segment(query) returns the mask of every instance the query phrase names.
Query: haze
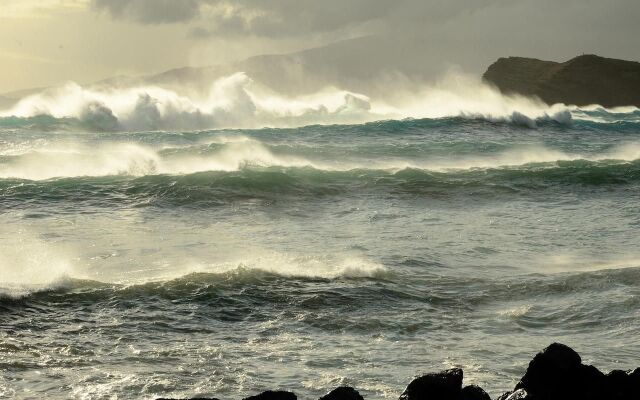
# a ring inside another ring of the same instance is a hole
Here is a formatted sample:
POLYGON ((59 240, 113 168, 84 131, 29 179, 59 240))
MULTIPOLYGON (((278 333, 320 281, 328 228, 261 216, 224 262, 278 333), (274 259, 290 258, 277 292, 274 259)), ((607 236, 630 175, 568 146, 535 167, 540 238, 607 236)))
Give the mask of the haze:
POLYGON ((556 60, 564 60, 582 53, 595 53, 603 56, 640 60, 640 48, 632 38, 640 36, 637 18, 640 13, 640 3, 633 0, 596 1, 592 0, 476 0, 472 2, 457 0, 357 0, 345 1, 275 0, 270 1, 242 0, 0 0, 0 94, 26 88, 57 85, 69 81, 88 83, 109 77, 148 75, 183 66, 223 65, 261 54, 284 54, 327 45, 347 39, 366 38, 343 43, 341 50, 322 53, 314 59, 315 68, 331 67, 336 75, 352 76, 379 70, 412 73, 419 71, 429 78, 452 66, 458 66, 469 73, 481 73, 492 61, 501 56, 516 55, 556 60), (350 57, 353 52, 367 56, 350 57))

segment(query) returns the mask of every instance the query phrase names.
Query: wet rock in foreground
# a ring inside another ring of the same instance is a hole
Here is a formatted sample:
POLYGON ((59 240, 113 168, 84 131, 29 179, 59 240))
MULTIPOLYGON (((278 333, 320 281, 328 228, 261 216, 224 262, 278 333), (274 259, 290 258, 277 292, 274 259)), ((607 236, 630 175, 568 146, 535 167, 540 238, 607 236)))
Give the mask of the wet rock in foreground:
POLYGON ((455 400, 461 399, 463 376, 463 371, 458 368, 448 370, 438 373, 430 373, 417 378, 410 383, 400 397, 400 400, 418 400, 427 399, 440 400, 438 399, 446 400, 450 399, 455 400))
POLYGON ((527 371, 511 393, 506 393, 502 396, 498 400, 597 400, 623 400, 635 398, 640 398, 640 385, 637 380, 634 384, 634 373, 616 370, 606 375, 593 366, 583 364, 580 356, 571 348, 563 344, 553 343, 535 356, 529 364, 527 371))
POLYGON ((358 391, 351 387, 344 386, 337 388, 326 395, 320 398, 319 400, 364 400, 358 391))
POLYGON ((242 400, 297 400, 297 396, 294 393, 286 391, 265 391, 263 393, 245 398, 242 400))
POLYGON ((513 392, 508 392, 499 397, 497 400, 530 400, 531 398, 526 391, 527 390, 521 389, 519 389, 513 392))
POLYGON ((197 398, 158 398, 155 400, 220 400, 216 398, 215 398, 195 397, 197 398))
POLYGON ((480 387, 476 385, 471 385, 463 388, 461 392, 461 400, 491 400, 491 397, 480 387))

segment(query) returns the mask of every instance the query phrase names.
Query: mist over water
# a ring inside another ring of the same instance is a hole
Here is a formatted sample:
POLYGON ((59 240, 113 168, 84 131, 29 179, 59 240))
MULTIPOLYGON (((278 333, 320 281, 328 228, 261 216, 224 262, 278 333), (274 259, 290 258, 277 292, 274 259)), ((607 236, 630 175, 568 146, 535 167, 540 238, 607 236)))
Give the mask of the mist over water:
POLYGON ((409 90, 402 87, 389 87, 387 99, 371 98, 365 94, 354 93, 329 86, 319 92, 289 97, 279 94, 241 72, 213 81, 208 91, 194 90, 187 86, 178 91, 157 86, 143 86, 125 87, 98 85, 83 87, 73 82, 25 97, 10 108, 0 112, 0 126, 39 126, 45 129, 73 128, 83 130, 108 131, 173 130, 197 130, 219 128, 293 127, 314 124, 353 124, 388 119, 417 118, 436 118, 462 116, 497 121, 509 121, 532 128, 536 126, 536 120, 551 120, 563 123, 571 122, 571 112, 564 106, 550 107, 539 101, 518 96, 505 96, 476 78, 459 72, 450 71, 434 84, 409 90))
POLYGON ((214 82, 205 96, 158 87, 100 88, 71 84, 30 96, 0 114, 0 397, 133 398, 212 396, 232 399, 274 388, 292 389, 302 398, 314 398, 339 385, 354 385, 369 398, 396 398, 414 374, 456 366, 465 368, 465 382, 483 385, 494 397, 515 384, 533 354, 552 341, 566 342, 603 370, 637 367, 640 321, 640 136, 640 111, 635 108, 548 106, 533 99, 506 97, 470 78, 452 74, 430 87, 379 99, 335 89, 293 98, 278 95, 241 73, 214 82))

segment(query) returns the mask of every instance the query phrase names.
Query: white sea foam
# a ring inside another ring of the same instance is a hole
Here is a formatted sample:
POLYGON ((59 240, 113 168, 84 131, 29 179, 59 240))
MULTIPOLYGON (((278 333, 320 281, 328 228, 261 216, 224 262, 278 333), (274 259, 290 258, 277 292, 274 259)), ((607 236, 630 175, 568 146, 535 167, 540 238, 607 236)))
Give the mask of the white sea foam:
POLYGON ((636 268, 640 268, 640 255, 636 254, 631 254, 611 256, 604 255, 596 256, 582 253, 577 251, 573 252, 567 252, 544 256, 540 257, 539 263, 546 271, 555 272, 584 272, 617 269, 636 268))
POLYGON ((567 153, 557 150, 551 149, 541 146, 525 146, 511 149, 497 154, 484 156, 462 157, 455 159, 406 163, 405 168, 421 169, 440 172, 479 169, 484 169, 504 167, 512 167, 535 163, 549 163, 559 161, 572 160, 582 158, 581 156, 567 153))
POLYGON ((3 234, 0 251, 0 296, 23 297, 35 292, 63 287, 74 279, 91 280, 104 283, 126 285, 136 285, 148 283, 169 281, 195 274, 205 274, 230 276, 237 275, 240 279, 256 274, 265 273, 292 278, 317 278, 328 279, 351 278, 381 278, 389 276, 390 272, 385 266, 355 254, 313 255, 301 255, 275 251, 256 247, 239 249, 227 255, 221 260, 209 261, 202 259, 155 265, 153 261, 146 262, 151 267, 133 270, 129 262, 121 265, 116 263, 111 267, 104 266, 93 271, 79 266, 89 262, 73 255, 73 251, 64 245, 46 241, 32 232, 21 230, 13 235, 3 234))
POLYGON ((286 277, 335 279, 342 278, 381 278, 389 275, 390 271, 384 266, 380 264, 356 255, 306 256, 256 249, 252 249, 249 256, 245 255, 225 262, 215 263, 192 262, 180 268, 173 268, 166 270, 165 274, 157 278, 161 280, 169 280, 196 273, 219 274, 239 273, 250 274, 254 272, 262 272, 286 277))
POLYGON ((4 232, 0 244, 0 295, 14 297, 21 297, 33 292, 64 285, 72 275, 78 276, 69 252, 61 246, 52 246, 32 233, 25 231, 18 231, 11 234, 4 232))
POLYGON ((533 306, 529 304, 525 305, 523 305, 498 311, 498 313, 500 316, 512 318, 518 318, 523 316, 530 312, 532 310, 533 306))
POLYGON ((628 161, 632 161, 640 159, 640 143, 636 142, 631 142, 618 145, 609 151, 599 158, 600 160, 607 159, 628 161))
POLYGON ((9 159, 0 164, 0 178, 13 178, 33 180, 43 180, 62 177, 101 176, 141 176, 162 174, 177 175, 209 171, 237 171, 249 167, 307 167, 328 171, 345 171, 359 169, 385 170, 394 172, 406 169, 416 169, 440 172, 509 167, 516 167, 529 164, 577 160, 597 161, 612 160, 628 162, 640 159, 640 143, 634 142, 621 144, 601 154, 581 154, 569 153, 539 145, 519 146, 499 153, 474 156, 462 156, 455 158, 383 158, 376 160, 345 159, 337 160, 312 159, 294 154, 276 154, 265 143, 245 137, 229 138, 222 137, 211 141, 222 145, 217 149, 208 153, 192 152, 186 147, 171 147, 166 145, 160 149, 154 149, 143 145, 130 143, 118 143, 96 146, 69 143, 38 146, 31 151, 25 147, 20 154, 14 150, 9 159), (182 150, 176 152, 162 153, 172 149, 182 150))
POLYGON ((163 156, 156 150, 141 145, 125 143, 95 146, 67 144, 63 145, 53 145, 47 148, 15 156, 10 160, 0 165, 0 178, 17 178, 33 180, 41 180, 60 177, 99 176, 126 175, 131 176, 138 176, 162 174, 186 174, 205 171, 236 171, 248 166, 268 167, 273 166, 292 167, 315 166, 312 162, 299 157, 282 155, 276 156, 262 143, 253 140, 229 141, 219 150, 209 155, 191 154, 176 154, 163 156))
POLYGON ((184 130, 229 127, 296 126, 315 123, 355 123, 378 118, 371 113, 369 99, 363 95, 335 89, 327 89, 314 94, 295 98, 287 98, 273 94, 256 84, 243 73, 238 73, 213 82, 208 96, 202 98, 185 96, 174 91, 155 86, 144 86, 128 88, 96 89, 86 88, 72 82, 60 87, 46 90, 23 99, 10 109, 0 112, 0 117, 16 116, 25 118, 40 115, 48 115, 58 118, 76 118, 91 128, 101 130, 125 130, 130 131, 180 129, 184 130))
MULTIPOLYGON (((506 96, 477 78, 457 72, 451 72, 432 85, 414 88, 411 92, 404 92, 399 88, 390 88, 391 95, 386 99, 374 99, 362 94, 329 87, 316 93, 297 97, 286 97, 278 94, 254 81, 244 73, 241 72, 213 81, 207 96, 189 95, 158 86, 140 86, 125 88, 84 87, 72 82, 24 98, 8 110, 0 111, 0 117, 16 116, 24 118, 47 114, 56 118, 76 118, 88 129, 113 131, 168 130, 190 130, 231 127, 246 128, 270 126, 285 127, 312 124, 357 123, 383 119, 422 118, 436 118, 458 116, 508 122, 535 129, 539 121, 553 121, 569 125, 574 118, 591 119, 584 111, 598 111, 596 107, 569 107, 561 104, 549 106, 538 99, 519 96, 506 96)), ((636 108, 627 107, 608 111, 625 114, 636 112, 636 108)))

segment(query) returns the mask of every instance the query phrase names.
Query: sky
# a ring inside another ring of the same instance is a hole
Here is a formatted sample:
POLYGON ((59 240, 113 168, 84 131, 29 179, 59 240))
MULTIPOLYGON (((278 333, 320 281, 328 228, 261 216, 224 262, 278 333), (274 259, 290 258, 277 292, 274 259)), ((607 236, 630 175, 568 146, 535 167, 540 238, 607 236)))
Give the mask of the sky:
MULTIPOLYGON (((405 63, 426 64, 444 61, 474 73, 481 73, 497 57, 515 55, 562 61, 583 53, 593 53, 610 57, 640 61, 640 47, 637 42, 640 32, 640 0, 314 0, 0 0, 0 93, 26 88, 55 85, 68 81, 86 83, 113 76, 151 74, 178 67, 225 64, 255 55, 288 53, 325 45, 341 40, 372 35, 386 39, 377 42, 380 57, 392 66, 400 48, 405 63)), ((337 64, 341 60, 325 60, 337 64)))

